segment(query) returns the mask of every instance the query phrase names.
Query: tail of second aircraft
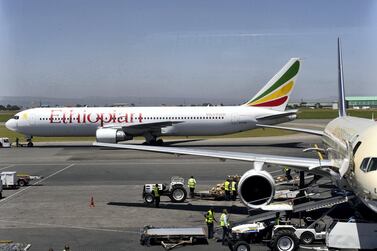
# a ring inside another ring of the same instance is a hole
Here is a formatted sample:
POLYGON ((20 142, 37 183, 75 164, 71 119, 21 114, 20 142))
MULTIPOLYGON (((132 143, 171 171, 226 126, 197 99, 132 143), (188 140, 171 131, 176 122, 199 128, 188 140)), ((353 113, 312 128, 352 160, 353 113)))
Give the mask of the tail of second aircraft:
POLYGON ((300 65, 300 60, 297 58, 291 58, 288 62, 268 83, 250 100, 242 106, 249 106, 264 107, 279 111, 284 111, 288 102, 290 93, 293 89, 299 71, 300 65))

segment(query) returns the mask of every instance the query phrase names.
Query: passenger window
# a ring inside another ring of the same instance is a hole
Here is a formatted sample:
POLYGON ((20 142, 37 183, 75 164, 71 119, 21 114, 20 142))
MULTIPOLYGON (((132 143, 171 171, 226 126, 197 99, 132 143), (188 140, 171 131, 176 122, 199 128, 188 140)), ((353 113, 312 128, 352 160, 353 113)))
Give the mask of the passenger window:
POLYGON ((377 158, 371 158, 371 160, 369 162, 368 168, 367 172, 376 171, 377 169, 377 158))
POLYGON ((370 159, 371 158, 365 158, 362 162, 360 168, 362 171, 366 172, 367 171, 368 163, 370 159))

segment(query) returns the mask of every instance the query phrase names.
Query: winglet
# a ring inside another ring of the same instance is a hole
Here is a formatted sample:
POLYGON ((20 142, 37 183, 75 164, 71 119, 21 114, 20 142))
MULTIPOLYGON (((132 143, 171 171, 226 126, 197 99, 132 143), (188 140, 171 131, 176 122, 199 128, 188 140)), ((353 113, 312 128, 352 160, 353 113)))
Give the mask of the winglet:
POLYGON ((338 96, 339 102, 339 117, 347 116, 346 115, 346 108, 345 93, 344 84, 343 67, 342 56, 341 41, 339 37, 338 38, 338 84, 339 98, 338 96))

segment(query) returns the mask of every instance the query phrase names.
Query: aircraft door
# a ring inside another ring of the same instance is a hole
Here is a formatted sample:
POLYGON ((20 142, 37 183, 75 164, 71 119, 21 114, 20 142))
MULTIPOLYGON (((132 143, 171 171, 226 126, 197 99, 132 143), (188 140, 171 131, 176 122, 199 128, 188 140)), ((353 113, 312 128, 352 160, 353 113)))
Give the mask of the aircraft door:
POLYGON ((232 114, 231 119, 231 123, 234 124, 238 124, 239 120, 239 115, 237 114, 232 114))

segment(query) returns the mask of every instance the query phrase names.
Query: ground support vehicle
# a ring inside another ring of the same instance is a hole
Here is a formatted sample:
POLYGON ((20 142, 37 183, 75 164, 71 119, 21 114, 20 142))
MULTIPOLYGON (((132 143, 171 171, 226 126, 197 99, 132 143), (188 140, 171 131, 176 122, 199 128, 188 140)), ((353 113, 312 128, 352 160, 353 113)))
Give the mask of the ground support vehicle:
POLYGON ((16 173, 15 171, 3 171, 5 172, 1 172, 0 174, 2 182, 3 188, 16 188, 18 187, 16 173))
POLYGON ((206 233, 203 227, 179 228, 156 228, 152 226, 145 226, 141 232, 140 244, 148 246, 161 244, 166 250, 172 249, 181 245, 193 244, 208 244, 207 240, 206 233))
POLYGON ((10 138, 2 137, 4 138, 0 138, 0 148, 9 148, 11 147, 11 143, 9 139, 10 138))
POLYGON ((20 187, 29 185, 30 181, 33 180, 39 180, 43 178, 44 177, 39 176, 31 175, 23 173, 17 173, 16 175, 17 179, 17 183, 20 187))
POLYGON ((266 237, 270 228, 264 223, 260 222, 255 222, 257 223, 245 224, 232 227, 227 236, 227 243, 230 250, 235 251, 250 251, 250 243, 261 243, 266 237))
POLYGON ((30 249, 31 245, 32 244, 14 243, 13 241, 9 240, 0 240, 0 250, 8 251, 26 251, 30 249))
POLYGON ((18 173, 14 171, 5 171, 7 172, 2 172, 0 173, 3 186, 6 188, 16 188, 25 186, 29 185, 30 181, 33 180, 38 180, 43 178, 40 176, 33 176, 23 173, 18 173))
MULTIPOLYGON (((171 180, 170 184, 158 184, 158 185, 160 192, 160 196, 167 196, 172 200, 170 201, 175 202, 180 203, 185 201, 187 196, 187 192, 185 188, 184 178, 175 176, 170 179, 171 180)), ((144 186, 142 195, 144 200, 147 204, 151 204, 154 203, 154 196, 153 189, 156 184, 145 184, 144 186)))

